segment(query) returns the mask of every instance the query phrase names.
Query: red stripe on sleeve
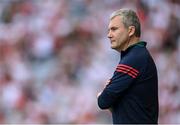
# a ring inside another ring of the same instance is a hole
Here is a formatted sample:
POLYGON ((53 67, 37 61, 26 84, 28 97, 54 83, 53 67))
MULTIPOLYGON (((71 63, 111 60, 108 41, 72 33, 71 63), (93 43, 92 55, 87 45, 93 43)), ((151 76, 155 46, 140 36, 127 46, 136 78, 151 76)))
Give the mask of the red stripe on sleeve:
POLYGON ((135 76, 139 75, 131 69, 129 69, 122 67, 117 67, 117 69, 123 70, 129 72, 135 76))
POLYGON ((118 67, 122 67, 133 70, 134 72, 139 73, 139 71, 134 68, 127 65, 121 64, 119 64, 118 67))
POLYGON ((127 74, 133 78, 136 78, 136 76, 135 76, 129 72, 119 69, 116 69, 117 72, 121 72, 127 74))

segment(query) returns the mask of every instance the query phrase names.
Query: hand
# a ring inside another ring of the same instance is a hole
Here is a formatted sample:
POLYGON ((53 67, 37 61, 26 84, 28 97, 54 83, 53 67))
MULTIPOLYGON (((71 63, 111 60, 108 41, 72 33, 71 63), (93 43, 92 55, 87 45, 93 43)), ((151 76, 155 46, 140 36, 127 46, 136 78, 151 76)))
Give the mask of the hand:
POLYGON ((110 78, 109 81, 108 79, 104 87, 104 88, 108 85, 110 84, 111 80, 110 78))
POLYGON ((112 107, 111 108, 110 106, 109 111, 112 112, 112 107))
MULTIPOLYGON (((104 88, 108 85, 110 84, 111 80, 109 80, 111 79, 107 80, 106 85, 105 83, 104 88)), ((97 98, 101 95, 102 91, 97 94, 97 98)))
POLYGON ((97 99, 101 94, 102 92, 99 92, 97 95, 97 99))

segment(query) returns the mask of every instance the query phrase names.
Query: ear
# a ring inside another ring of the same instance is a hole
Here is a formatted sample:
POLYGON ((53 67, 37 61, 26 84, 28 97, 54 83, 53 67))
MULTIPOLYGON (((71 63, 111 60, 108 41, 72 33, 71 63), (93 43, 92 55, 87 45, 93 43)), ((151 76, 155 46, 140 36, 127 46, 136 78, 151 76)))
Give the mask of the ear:
POLYGON ((129 33, 129 37, 133 36, 135 32, 135 26, 129 26, 128 31, 129 33))

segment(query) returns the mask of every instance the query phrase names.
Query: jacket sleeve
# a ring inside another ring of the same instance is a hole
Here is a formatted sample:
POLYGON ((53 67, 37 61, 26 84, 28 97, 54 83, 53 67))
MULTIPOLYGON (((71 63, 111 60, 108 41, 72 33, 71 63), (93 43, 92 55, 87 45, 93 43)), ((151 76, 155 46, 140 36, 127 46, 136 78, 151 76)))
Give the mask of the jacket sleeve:
POLYGON ((102 109, 107 109, 109 108, 116 102, 117 98, 119 99, 123 96, 125 92, 131 85, 136 79, 139 76, 140 72, 140 65, 137 66, 138 63, 136 61, 132 62, 133 61, 128 61, 124 60, 126 61, 121 61, 118 65, 116 69, 112 78, 111 79, 109 84, 107 85, 99 96, 98 99, 98 106, 102 109))

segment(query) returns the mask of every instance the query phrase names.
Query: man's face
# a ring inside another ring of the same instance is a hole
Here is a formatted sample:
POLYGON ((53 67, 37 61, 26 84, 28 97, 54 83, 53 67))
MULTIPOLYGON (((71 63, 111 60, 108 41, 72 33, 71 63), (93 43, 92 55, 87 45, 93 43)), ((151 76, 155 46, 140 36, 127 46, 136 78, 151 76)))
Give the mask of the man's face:
POLYGON ((125 49, 125 48, 128 43, 128 37, 129 39, 128 33, 128 29, 126 28, 125 27, 120 16, 115 16, 117 17, 112 18, 112 21, 111 19, 108 27, 108 35, 107 35, 110 40, 111 44, 111 48, 117 50, 117 51, 121 51, 125 49))

